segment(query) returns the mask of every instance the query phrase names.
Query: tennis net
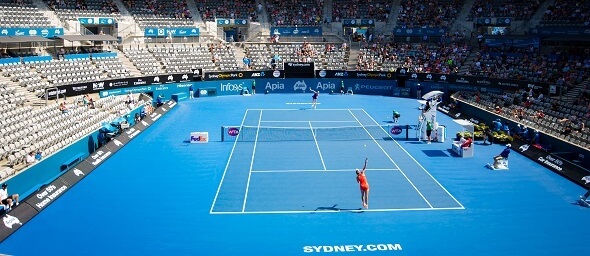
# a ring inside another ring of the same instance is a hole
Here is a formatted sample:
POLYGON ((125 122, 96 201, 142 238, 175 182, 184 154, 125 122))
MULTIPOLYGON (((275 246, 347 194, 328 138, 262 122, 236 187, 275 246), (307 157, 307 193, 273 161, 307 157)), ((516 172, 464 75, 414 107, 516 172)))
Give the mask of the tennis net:
POLYGON ((369 126, 353 126, 331 127, 280 127, 258 126, 222 126, 221 131, 221 135, 222 141, 237 141, 252 142, 256 141, 261 142, 286 141, 312 141, 316 140, 321 141, 373 140, 392 139, 388 134, 394 127, 399 130, 393 134, 402 135, 407 139, 407 133, 401 131, 408 128, 404 126, 378 125, 373 125, 369 126))

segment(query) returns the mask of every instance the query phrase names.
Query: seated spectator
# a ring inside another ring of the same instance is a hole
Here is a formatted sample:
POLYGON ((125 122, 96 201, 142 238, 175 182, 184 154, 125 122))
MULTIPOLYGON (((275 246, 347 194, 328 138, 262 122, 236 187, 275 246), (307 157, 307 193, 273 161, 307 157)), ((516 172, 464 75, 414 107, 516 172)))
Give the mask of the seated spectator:
POLYGON ((164 97, 163 95, 159 95, 157 98, 156 103, 156 107, 159 107, 163 105, 164 103, 164 97))
POLYGON ((65 102, 61 102, 63 103, 60 103, 59 108, 60 111, 64 114, 68 113, 68 108, 65 102))
POLYGON ((36 162, 35 155, 35 154, 32 150, 26 157, 26 165, 28 166, 32 165, 36 162))
POLYGON ((3 183, 1 187, 0 192, 0 198, 1 202, 5 207, 5 209, 10 210, 10 208, 14 205, 18 205, 19 203, 19 195, 17 194, 9 195, 8 191, 7 190, 7 183, 3 183))
POLYGON ((39 149, 35 155, 35 160, 38 162, 42 160, 43 156, 41 151, 39 149))
POLYGON ((536 113, 536 114, 535 116, 540 119, 544 118, 545 116, 544 112, 542 111, 544 110, 539 109, 536 113))

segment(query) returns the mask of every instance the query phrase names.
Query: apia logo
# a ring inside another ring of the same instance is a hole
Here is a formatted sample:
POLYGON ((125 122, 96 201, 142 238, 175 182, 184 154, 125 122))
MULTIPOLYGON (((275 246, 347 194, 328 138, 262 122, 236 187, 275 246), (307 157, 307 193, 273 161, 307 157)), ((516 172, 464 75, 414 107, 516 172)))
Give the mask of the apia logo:
POLYGON ((401 70, 400 68, 400 74, 406 74, 406 69, 402 68, 401 70))
POLYGON ((265 90, 272 90, 270 91, 279 90, 284 90, 285 88, 285 87, 284 83, 276 82, 278 83, 273 83, 267 82, 265 88, 265 90))
POLYGON ((155 76, 153 80, 153 83, 159 83, 160 81, 160 80, 159 76, 155 76))
POLYGON ((193 69, 193 75, 200 75, 200 71, 201 72, 199 69, 195 69, 194 71, 193 69))
POLYGON ((327 90, 332 90, 336 89, 336 84, 330 82, 324 83, 318 82, 316 89, 327 90))
POLYGON ((529 149, 530 146, 527 144, 525 144, 521 146, 520 145, 519 150, 522 152, 524 152, 529 149))
POLYGON ((460 118, 458 117, 462 114, 461 113, 457 113, 456 115, 455 113, 455 118, 460 118))
POLYGON ((174 77, 171 75, 170 75, 167 77, 168 81, 174 81, 174 77))
POLYGON ((188 80, 189 76, 188 78, 188 74, 183 74, 181 78, 183 80, 188 80))
POLYGON ((231 136, 237 136, 239 133, 239 128, 233 127, 232 127, 228 129, 227 134, 231 136))
POLYGON ((446 75, 442 75, 440 78, 441 80, 446 81, 447 79, 446 75))
MULTIPOLYGON (((298 81, 294 84, 293 88, 295 91, 300 90, 305 91, 307 89, 307 85, 306 85, 305 81, 301 80, 303 81, 298 81)), ((290 62, 289 64, 291 64, 290 62)))
POLYGON ((2 29, 0 33, 0 34, 4 35, 8 35, 8 30, 6 29, 2 29))
POLYGON ((116 139, 113 140, 113 141, 115 145, 119 147, 125 145, 123 143, 116 139))
POLYGON ((430 80, 432 80, 432 73, 431 75, 430 73, 426 75, 426 78, 430 80))
POLYGON ((22 226, 22 223, 18 218, 8 214, 6 214, 3 218, 4 225, 8 228, 12 229, 13 225, 18 224, 22 226))
POLYGON ((418 77, 419 76, 415 73, 414 72, 411 76, 412 79, 417 79, 418 77))
POLYGON ((391 134, 396 135, 398 135, 402 133, 402 128, 398 126, 395 126, 390 129, 391 134))

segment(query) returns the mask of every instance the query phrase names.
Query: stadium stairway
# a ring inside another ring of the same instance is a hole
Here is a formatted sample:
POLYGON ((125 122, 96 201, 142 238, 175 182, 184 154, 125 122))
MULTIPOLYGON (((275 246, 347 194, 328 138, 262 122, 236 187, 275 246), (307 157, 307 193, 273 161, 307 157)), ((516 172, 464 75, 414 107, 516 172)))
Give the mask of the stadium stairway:
MULTIPOLYGON (((581 83, 565 93, 565 94, 561 96, 561 101, 572 103, 578 98, 585 89, 586 88, 590 88, 590 80, 587 79, 581 83)), ((559 100, 560 96, 556 96, 552 98, 557 98, 559 100)))
POLYGON ((117 58, 123 63, 124 67, 128 70, 132 77, 139 77, 143 76, 142 74, 133 63, 132 61, 127 58, 124 54, 124 53, 119 50, 116 51, 117 55, 117 58))
POLYGON ((460 30, 467 29, 468 31, 472 31, 473 29, 473 22, 467 21, 467 18, 475 2, 475 0, 467 0, 463 5, 461 10, 458 15, 456 20, 452 27, 453 30, 460 30))
POLYGON ((397 25, 397 21, 399 17, 399 8, 403 8, 401 6, 401 0, 393 0, 390 6, 392 6, 391 11, 386 22, 386 25, 384 30, 384 34, 390 34, 394 30, 397 25))
POLYGON ((471 66, 474 62, 475 57, 478 51, 474 49, 470 54, 466 60, 459 69, 458 74, 464 74, 469 70, 471 66))
POLYGON ((33 0, 34 5, 38 8, 39 12, 42 12, 45 17, 47 17, 50 22, 51 25, 57 27, 65 27, 63 23, 56 14, 55 12, 51 11, 47 5, 41 0, 33 0))
POLYGON ((354 44, 350 45, 349 59, 348 60, 347 70, 356 70, 356 66, 358 65, 358 57, 360 50, 360 48, 359 44, 354 44))
POLYGON ((553 4, 557 1, 555 0, 547 0, 542 3, 539 8, 536 12, 531 18, 529 22, 529 26, 532 28, 536 27, 541 21, 545 12, 550 5, 555 5, 553 4))

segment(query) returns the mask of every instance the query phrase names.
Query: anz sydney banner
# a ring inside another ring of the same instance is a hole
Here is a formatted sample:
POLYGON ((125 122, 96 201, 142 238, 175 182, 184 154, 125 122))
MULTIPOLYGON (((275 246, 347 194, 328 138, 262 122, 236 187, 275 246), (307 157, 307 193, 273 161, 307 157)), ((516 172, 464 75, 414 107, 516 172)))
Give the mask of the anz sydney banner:
POLYGON ((365 79, 388 80, 395 80, 397 77, 395 72, 366 71, 357 71, 335 70, 316 70, 316 78, 332 78, 355 79, 365 79))
POLYGON ((322 34, 322 27, 305 26, 303 27, 271 27, 272 34, 276 35, 285 36, 321 36, 322 34))
POLYGON ((166 28, 150 27, 146 27, 144 31, 144 35, 147 37, 165 37, 170 35, 173 37, 196 37, 200 35, 199 30, 199 28, 195 27, 182 27, 166 28))
POLYGON ((406 28, 396 27, 392 33, 396 36, 414 36, 421 37, 425 35, 430 36, 441 36, 445 34, 447 32, 445 28, 406 28))
POLYGON ((590 36, 590 28, 584 27, 540 27, 536 28, 531 28, 530 30, 530 34, 542 36, 590 36))
POLYGON ((47 38, 55 38, 53 37, 64 35, 64 28, 0 28, 0 36, 39 36, 47 38))

